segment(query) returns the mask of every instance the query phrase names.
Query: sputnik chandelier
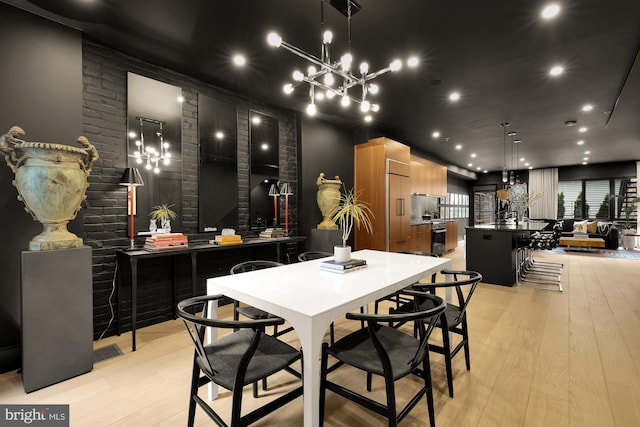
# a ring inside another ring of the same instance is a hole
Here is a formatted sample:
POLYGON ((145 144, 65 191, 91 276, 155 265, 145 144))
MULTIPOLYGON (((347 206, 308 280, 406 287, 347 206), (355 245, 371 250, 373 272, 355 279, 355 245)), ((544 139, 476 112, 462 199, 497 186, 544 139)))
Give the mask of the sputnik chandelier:
MULTIPOLYGON (((284 41, 280 35, 274 32, 269 33, 267 37, 268 44, 273 47, 281 47, 311 63, 306 74, 296 69, 292 76, 294 83, 286 83, 283 89, 286 94, 292 94, 296 87, 304 82, 309 84, 309 103, 306 109, 307 113, 312 116, 317 112, 316 101, 327 99, 339 98, 342 106, 347 107, 353 102, 359 105, 366 121, 372 121, 371 113, 377 112, 380 108, 379 104, 369 101, 369 95, 376 95, 379 90, 378 86, 370 81, 390 71, 395 72, 400 70, 403 64, 400 59, 395 59, 386 67, 374 72, 369 72, 369 64, 363 61, 359 67, 359 76, 354 75, 352 68, 353 58, 351 54, 351 16, 360 10, 360 5, 353 0, 332 0, 331 4, 340 9, 346 6, 346 11, 349 49, 338 61, 332 62, 330 55, 330 48, 333 38, 332 32, 324 29, 324 1, 321 0, 321 22, 322 44, 320 58, 305 52, 301 49, 284 41)), ((407 59, 407 66, 414 67, 418 65, 418 60, 415 56, 407 59)))
MULTIPOLYGON (((159 173, 160 170, 158 165, 161 160, 164 165, 169 165, 171 156, 169 149, 169 143, 163 140, 163 122, 158 120, 141 117, 137 117, 140 128, 139 138, 135 139, 136 150, 133 155, 136 159, 136 163, 140 164, 145 163, 145 168, 149 170, 153 169, 154 173, 159 173), (157 149, 152 145, 145 143, 144 123, 147 123, 158 126, 158 130, 154 134, 157 140, 160 150, 157 149)), ((135 133, 131 133, 130 136, 135 137, 135 133)))

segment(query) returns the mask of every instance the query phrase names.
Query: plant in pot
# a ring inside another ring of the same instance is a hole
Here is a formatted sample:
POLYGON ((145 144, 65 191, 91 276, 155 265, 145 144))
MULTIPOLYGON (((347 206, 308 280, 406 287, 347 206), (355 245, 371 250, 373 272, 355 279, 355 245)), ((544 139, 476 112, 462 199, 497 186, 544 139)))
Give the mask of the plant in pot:
POLYGON ((361 228, 368 233, 372 233, 372 222, 373 214, 368 205, 364 202, 358 199, 358 196, 352 188, 340 194, 340 201, 333 215, 332 219, 338 224, 342 231, 342 246, 334 246, 334 257, 336 262, 348 262, 351 258, 351 247, 346 244, 355 224, 356 228, 361 228))
POLYGON ((174 205, 164 203, 156 206, 153 206, 149 214, 153 223, 157 220, 160 220, 161 224, 161 229, 168 234, 171 230, 170 220, 176 218, 177 215, 176 212, 171 209, 174 205))
MULTIPOLYGON (((636 237, 632 234, 636 234, 636 230, 631 227, 631 215, 640 201, 640 197, 635 197, 637 198, 632 199, 630 203, 627 203, 623 210, 625 217, 625 232, 623 233, 622 240, 623 247, 626 249, 635 249, 636 237)), ((622 197, 618 195, 615 196, 622 198, 622 197)))

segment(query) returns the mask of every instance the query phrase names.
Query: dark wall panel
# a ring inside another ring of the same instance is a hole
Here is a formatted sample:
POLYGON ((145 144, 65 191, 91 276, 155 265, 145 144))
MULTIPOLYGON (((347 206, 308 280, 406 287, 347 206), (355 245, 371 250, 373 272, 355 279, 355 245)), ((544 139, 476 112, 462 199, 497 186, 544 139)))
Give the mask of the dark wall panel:
MULTIPOLYGON (((69 144, 75 145, 74 141, 82 134, 82 41, 80 33, 0 3, 0 56, 2 63, 0 70, 0 91, 2 98, 0 105, 0 133, 5 134, 12 125, 20 125, 26 132, 26 140, 69 144)), ((20 285, 20 251, 27 249, 29 240, 42 230, 41 225, 25 212, 23 203, 16 199, 17 193, 11 182, 15 176, 2 159, 0 167, 0 217, 7 226, 3 229, 0 253, 0 315, 0 348, 17 345, 16 329, 20 321, 19 297, 20 285)), ((68 228, 83 238, 82 219, 80 215, 68 228)), ((0 366, 0 371, 6 370, 4 366, 0 366)))

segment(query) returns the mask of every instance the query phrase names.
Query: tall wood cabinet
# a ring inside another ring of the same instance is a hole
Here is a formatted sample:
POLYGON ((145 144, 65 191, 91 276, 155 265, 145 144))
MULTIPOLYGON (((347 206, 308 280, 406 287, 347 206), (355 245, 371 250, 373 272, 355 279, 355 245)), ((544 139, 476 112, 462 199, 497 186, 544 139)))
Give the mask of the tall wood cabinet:
POLYGON ((411 226, 410 241, 409 250, 414 251, 428 252, 432 252, 432 224, 420 224, 411 226))
POLYGON ((446 226, 445 248, 445 252, 449 252, 455 250, 458 245, 458 221, 447 221, 446 226))
POLYGON ((402 251, 409 250, 410 230, 410 150, 408 146, 384 137, 380 137, 354 146, 354 188, 360 199, 368 204, 374 216, 372 223, 373 227, 373 234, 362 230, 355 229, 355 249, 370 249, 396 251, 402 251))

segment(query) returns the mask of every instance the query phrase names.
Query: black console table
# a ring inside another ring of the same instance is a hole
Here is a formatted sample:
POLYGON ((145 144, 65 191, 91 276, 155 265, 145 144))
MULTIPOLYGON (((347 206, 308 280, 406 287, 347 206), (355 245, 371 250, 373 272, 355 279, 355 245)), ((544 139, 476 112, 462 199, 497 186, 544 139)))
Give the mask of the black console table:
MULTIPOLYGON (((120 250, 116 252, 118 264, 127 260, 130 266, 131 274, 131 317, 132 351, 136 351, 137 292, 138 282, 138 261, 162 257, 172 258, 173 268, 172 286, 173 290, 173 306, 174 312, 177 304, 176 297, 176 265, 178 257, 183 256, 190 260, 191 272, 192 296, 196 296, 197 274, 197 255, 204 252, 223 251, 242 248, 253 248, 259 246, 275 246, 277 260, 285 263, 282 246, 291 243, 298 243, 306 241, 306 237, 298 236, 281 238, 255 239, 245 240, 242 244, 226 245, 217 245, 205 243, 193 243, 187 248, 174 249, 158 251, 136 250, 120 250)), ((118 268, 118 286, 116 330, 119 336, 121 332, 122 288, 122 279, 121 268, 118 268)))

